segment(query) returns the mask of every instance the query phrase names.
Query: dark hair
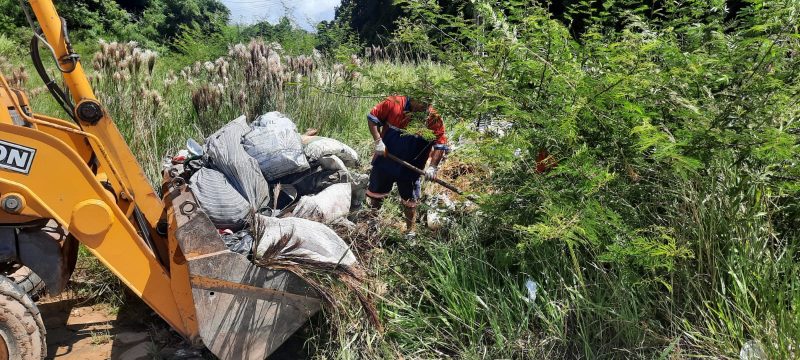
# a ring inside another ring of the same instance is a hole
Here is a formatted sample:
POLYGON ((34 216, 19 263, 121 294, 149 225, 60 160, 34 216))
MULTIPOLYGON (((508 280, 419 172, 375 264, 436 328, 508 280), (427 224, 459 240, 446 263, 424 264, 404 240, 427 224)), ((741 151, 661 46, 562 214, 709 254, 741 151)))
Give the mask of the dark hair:
POLYGON ((426 110, 431 106, 431 102, 430 99, 423 97, 409 97, 409 102, 411 103, 415 103, 419 105, 426 110))

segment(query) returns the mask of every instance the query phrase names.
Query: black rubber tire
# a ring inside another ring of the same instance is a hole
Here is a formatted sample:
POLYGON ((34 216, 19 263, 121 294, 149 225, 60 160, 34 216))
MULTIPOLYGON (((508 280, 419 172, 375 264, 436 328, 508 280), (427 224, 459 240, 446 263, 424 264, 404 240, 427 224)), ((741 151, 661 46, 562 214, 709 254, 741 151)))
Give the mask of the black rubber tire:
POLYGON ((7 346, 9 359, 34 360, 40 360, 45 358, 47 349, 45 340, 46 330, 39 311, 31 297, 10 279, 0 276, 0 334, 7 346))
POLYGON ((42 291, 45 285, 42 279, 35 273, 25 266, 21 266, 8 276, 11 280, 15 282, 17 286, 32 298, 36 298, 42 291))

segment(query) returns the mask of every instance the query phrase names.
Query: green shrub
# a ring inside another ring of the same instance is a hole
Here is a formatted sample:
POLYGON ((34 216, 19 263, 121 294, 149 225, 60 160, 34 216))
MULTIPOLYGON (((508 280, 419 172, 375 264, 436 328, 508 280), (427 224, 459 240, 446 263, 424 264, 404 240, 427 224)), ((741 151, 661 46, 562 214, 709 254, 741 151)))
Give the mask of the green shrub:
POLYGON ((9 58, 16 56, 19 52, 19 44, 5 36, 4 34, 0 34, 0 56, 4 57, 9 58))
POLYGON ((656 9, 633 2, 582 4, 571 14, 585 21, 585 31, 577 38, 543 7, 513 2, 474 2, 479 20, 443 14, 433 2, 411 0, 405 4, 410 14, 397 33, 405 38, 421 39, 419 48, 450 66, 455 77, 446 81, 411 85, 408 89, 430 87, 445 118, 482 119, 514 123, 507 137, 484 136, 479 144, 485 162, 496 171, 482 206, 487 216, 479 238, 497 257, 491 262, 524 273, 539 274, 551 296, 540 306, 567 310, 537 313, 535 326, 544 330, 540 336, 557 338, 566 353, 589 358, 669 355, 733 356, 746 340, 756 339, 776 358, 789 357, 798 346, 798 253, 796 222, 798 191, 798 79, 797 2, 759 1, 744 9, 732 22, 719 4, 665 2, 656 9), (557 166, 543 173, 537 170, 537 157, 545 149, 557 166))

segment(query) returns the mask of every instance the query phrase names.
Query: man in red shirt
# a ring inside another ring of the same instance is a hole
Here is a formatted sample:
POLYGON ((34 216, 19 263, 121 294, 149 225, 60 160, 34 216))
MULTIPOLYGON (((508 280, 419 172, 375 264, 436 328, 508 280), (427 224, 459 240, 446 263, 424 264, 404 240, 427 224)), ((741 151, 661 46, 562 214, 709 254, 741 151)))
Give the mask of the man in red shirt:
POLYGON ((437 168, 443 156, 444 152, 448 150, 444 124, 441 117, 427 101, 415 99, 405 96, 391 96, 374 107, 368 115, 369 128, 375 143, 375 151, 367 194, 374 209, 379 209, 383 201, 389 194, 396 182, 404 209, 407 237, 415 236, 416 207, 421 194, 420 175, 404 167, 398 163, 384 156, 387 152, 419 168, 424 168, 430 157, 430 162, 425 169, 425 178, 432 179, 436 177, 437 168), (414 118, 424 118, 425 126, 433 132, 434 138, 429 140, 418 134, 410 134, 405 130, 414 118))

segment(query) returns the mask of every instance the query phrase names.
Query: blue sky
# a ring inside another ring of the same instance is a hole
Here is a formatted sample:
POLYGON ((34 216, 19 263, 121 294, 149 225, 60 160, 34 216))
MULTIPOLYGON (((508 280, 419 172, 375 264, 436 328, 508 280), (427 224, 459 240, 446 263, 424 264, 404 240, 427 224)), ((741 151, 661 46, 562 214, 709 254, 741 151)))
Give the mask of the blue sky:
POLYGON ((333 19, 334 15, 334 8, 340 4, 340 0, 307 0, 301 1, 279 0, 220 0, 231 10, 231 22, 248 24, 265 19, 273 23, 288 11, 296 21, 299 26, 308 29, 313 29, 313 25, 320 21, 333 19))

